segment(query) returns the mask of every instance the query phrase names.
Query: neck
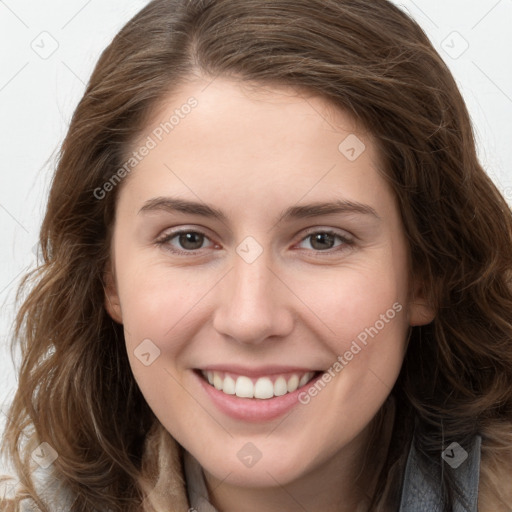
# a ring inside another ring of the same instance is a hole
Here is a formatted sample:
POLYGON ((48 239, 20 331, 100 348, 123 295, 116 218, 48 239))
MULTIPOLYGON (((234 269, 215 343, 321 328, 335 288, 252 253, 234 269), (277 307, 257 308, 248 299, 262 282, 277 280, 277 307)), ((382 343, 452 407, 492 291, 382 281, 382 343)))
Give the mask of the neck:
POLYGON ((235 486, 218 480, 212 475, 205 471, 205 479, 211 503, 220 512, 238 512, 242 507, 245 512, 295 512, 300 509, 312 512, 366 512, 388 449, 394 417, 394 406, 383 408, 383 422, 379 429, 379 416, 347 446, 334 454, 320 466, 303 475, 298 479, 284 485, 276 481, 275 486, 263 488, 255 488, 235 486), (379 443, 373 442, 376 436, 379 443), (374 430, 378 429, 375 437, 374 430))

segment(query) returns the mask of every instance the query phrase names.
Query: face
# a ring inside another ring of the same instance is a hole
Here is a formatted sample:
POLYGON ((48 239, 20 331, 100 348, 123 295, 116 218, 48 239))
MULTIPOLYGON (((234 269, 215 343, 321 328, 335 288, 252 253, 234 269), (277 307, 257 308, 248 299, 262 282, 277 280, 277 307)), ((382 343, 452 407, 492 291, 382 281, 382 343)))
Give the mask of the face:
POLYGON ((431 321, 430 310, 421 302, 421 290, 408 274, 408 249, 395 198, 378 169, 379 157, 371 136, 358 128, 351 117, 317 97, 303 96, 288 88, 246 88, 236 82, 218 78, 212 82, 191 82, 164 101, 132 149, 141 156, 119 190, 112 244, 112 273, 107 276, 106 306, 111 316, 124 326, 126 346, 134 376, 151 409, 176 440, 198 459, 207 474, 236 484, 256 487, 291 482, 356 454, 366 429, 388 396, 401 368, 409 327, 431 321))

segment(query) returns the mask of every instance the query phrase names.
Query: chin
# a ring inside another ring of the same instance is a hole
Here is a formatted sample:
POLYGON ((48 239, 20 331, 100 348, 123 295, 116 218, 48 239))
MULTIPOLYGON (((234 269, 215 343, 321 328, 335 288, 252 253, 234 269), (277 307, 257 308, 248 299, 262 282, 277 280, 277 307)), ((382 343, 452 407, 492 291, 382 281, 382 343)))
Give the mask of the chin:
POLYGON ((303 452, 294 457, 290 456, 289 448, 282 448, 288 456, 284 457, 279 449, 273 449, 271 455, 266 456, 263 452, 260 459, 250 465, 243 462, 236 455, 232 457, 225 457, 225 451, 222 459, 214 455, 213 460, 207 460, 203 457, 198 460, 204 470, 211 474, 217 479, 231 485, 256 488, 274 487, 278 485, 286 485, 298 479, 306 472, 305 457, 303 452))

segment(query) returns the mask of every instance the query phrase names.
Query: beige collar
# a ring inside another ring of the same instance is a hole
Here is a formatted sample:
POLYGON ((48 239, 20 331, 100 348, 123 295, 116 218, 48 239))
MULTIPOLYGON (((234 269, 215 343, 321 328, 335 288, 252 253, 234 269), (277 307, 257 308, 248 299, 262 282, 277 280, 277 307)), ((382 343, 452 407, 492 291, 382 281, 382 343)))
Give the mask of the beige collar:
POLYGON ((207 489, 202 468, 197 460, 190 453, 183 449, 183 455, 184 469, 187 488, 188 500, 193 511, 202 512, 218 512, 216 508, 209 502, 207 489))

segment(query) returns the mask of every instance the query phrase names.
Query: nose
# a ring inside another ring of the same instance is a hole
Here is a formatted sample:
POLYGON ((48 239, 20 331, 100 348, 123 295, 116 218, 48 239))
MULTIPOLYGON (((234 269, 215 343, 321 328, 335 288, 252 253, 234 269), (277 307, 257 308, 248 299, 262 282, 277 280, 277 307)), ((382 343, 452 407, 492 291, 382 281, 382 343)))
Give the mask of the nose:
POLYGON ((277 272, 272 269, 264 251, 256 261, 249 263, 237 255, 234 256, 234 267, 219 284, 216 307, 213 320, 213 325, 217 332, 242 344, 259 345, 267 339, 277 337, 283 337, 289 334, 293 328, 293 295, 280 278, 277 272))

